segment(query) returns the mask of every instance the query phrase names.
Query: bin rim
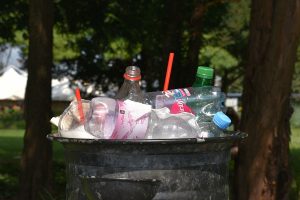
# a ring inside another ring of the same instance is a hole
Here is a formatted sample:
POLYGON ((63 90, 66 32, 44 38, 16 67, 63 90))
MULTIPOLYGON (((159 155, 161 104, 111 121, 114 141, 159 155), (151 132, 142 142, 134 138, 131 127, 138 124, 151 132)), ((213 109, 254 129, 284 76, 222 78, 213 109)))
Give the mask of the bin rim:
POLYGON ((230 142, 239 141, 249 136, 245 133, 240 131, 226 131, 226 136, 222 137, 197 138, 187 138, 165 139, 91 139, 71 138, 61 137, 58 133, 48 134, 46 138, 52 141, 56 141, 64 144, 65 143, 71 143, 92 144, 181 144, 214 143, 223 143, 230 142))

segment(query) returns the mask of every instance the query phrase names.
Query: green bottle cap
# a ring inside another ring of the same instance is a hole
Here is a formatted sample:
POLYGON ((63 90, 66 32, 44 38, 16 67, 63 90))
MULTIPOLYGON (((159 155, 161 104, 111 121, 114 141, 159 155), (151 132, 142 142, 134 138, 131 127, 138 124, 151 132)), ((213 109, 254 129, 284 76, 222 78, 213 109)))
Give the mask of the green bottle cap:
POLYGON ((209 67, 203 66, 198 66, 197 73, 197 77, 199 77, 207 79, 212 79, 213 77, 214 69, 209 67))

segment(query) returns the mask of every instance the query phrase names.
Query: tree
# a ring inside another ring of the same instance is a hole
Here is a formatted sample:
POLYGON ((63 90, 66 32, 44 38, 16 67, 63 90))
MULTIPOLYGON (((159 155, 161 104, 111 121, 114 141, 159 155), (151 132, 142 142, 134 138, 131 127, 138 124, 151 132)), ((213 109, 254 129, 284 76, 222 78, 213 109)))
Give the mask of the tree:
POLYGON ((53 8, 53 4, 52 0, 29 0, 29 44, 28 67, 28 77, 25 96, 25 111, 26 129, 24 139, 24 145, 21 163, 21 170, 19 199, 28 200, 32 200, 41 199, 50 189, 51 181, 52 147, 50 142, 46 139, 46 135, 51 132, 51 127, 49 122, 51 113, 51 77, 52 55, 52 46, 53 8))
MULTIPOLYGON (((168 0, 166 3, 166 12, 167 14, 164 21, 166 25, 164 30, 163 28, 163 34, 165 34, 165 38, 163 42, 162 57, 165 62, 162 62, 164 67, 164 71, 165 71, 167 64, 169 53, 174 52, 173 73, 170 83, 170 89, 178 88, 178 84, 182 87, 182 81, 177 79, 179 75, 183 75, 179 73, 183 66, 181 65, 182 55, 182 43, 183 21, 183 13, 184 3, 180 1, 176 1, 168 0)), ((164 76, 165 72, 160 74, 161 90, 163 86, 164 76)))
POLYGON ((245 73, 243 97, 243 112, 241 122, 241 129, 248 133, 248 137, 240 146, 240 152, 238 158, 238 195, 237 199, 241 200, 248 199, 263 200, 276 199, 281 200, 288 199, 288 192, 291 181, 291 177, 289 169, 289 144, 290 128, 289 121, 292 111, 290 104, 290 98, 291 86, 297 47, 299 43, 300 29, 300 0, 279 0, 275 1, 263 0, 252 0, 248 58, 245 73))

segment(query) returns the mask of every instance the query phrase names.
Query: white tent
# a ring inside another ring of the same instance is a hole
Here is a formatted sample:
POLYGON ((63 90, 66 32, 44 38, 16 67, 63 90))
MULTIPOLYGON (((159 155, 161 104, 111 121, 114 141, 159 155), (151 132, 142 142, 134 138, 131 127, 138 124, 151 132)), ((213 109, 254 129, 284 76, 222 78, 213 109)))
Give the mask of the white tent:
POLYGON ((3 74, 0 78, 0 99, 7 99, 16 100, 23 99, 24 97, 27 79, 27 74, 18 69, 17 70, 14 66, 10 66, 3 70, 3 74))
MULTIPOLYGON (((11 100, 20 100, 24 99, 25 92, 27 80, 27 73, 11 65, 11 66, 6 67, 2 72, 0 78, 0 100, 8 99, 11 100)), ((61 79, 62 80, 54 79, 52 81, 52 100, 65 101, 69 101, 73 99, 74 98, 74 94, 73 90, 69 87, 70 83, 69 79, 65 78, 61 79)))
POLYGON ((56 79, 52 79, 52 100, 65 101, 70 101, 74 99, 74 92, 70 87, 70 82, 68 78, 64 78, 60 80, 56 79))

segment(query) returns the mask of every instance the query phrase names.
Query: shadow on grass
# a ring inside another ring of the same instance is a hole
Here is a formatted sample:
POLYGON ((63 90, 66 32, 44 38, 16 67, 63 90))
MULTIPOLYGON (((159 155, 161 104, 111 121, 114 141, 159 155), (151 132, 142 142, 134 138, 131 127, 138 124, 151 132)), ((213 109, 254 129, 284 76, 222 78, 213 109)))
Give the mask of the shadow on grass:
MULTIPOLYGON (((12 200, 16 195, 18 191, 19 187, 20 163, 21 154, 23 146, 23 137, 0 137, 0 200, 12 200)), ((53 185, 53 191, 52 196, 55 197, 55 200, 61 200, 65 199, 65 169, 63 149, 62 145, 58 143, 53 143, 53 172, 54 176, 53 185)))
POLYGON ((300 198, 300 148, 293 148, 290 150, 291 156, 291 163, 293 175, 293 179, 292 186, 290 194, 290 200, 299 200, 300 198))

